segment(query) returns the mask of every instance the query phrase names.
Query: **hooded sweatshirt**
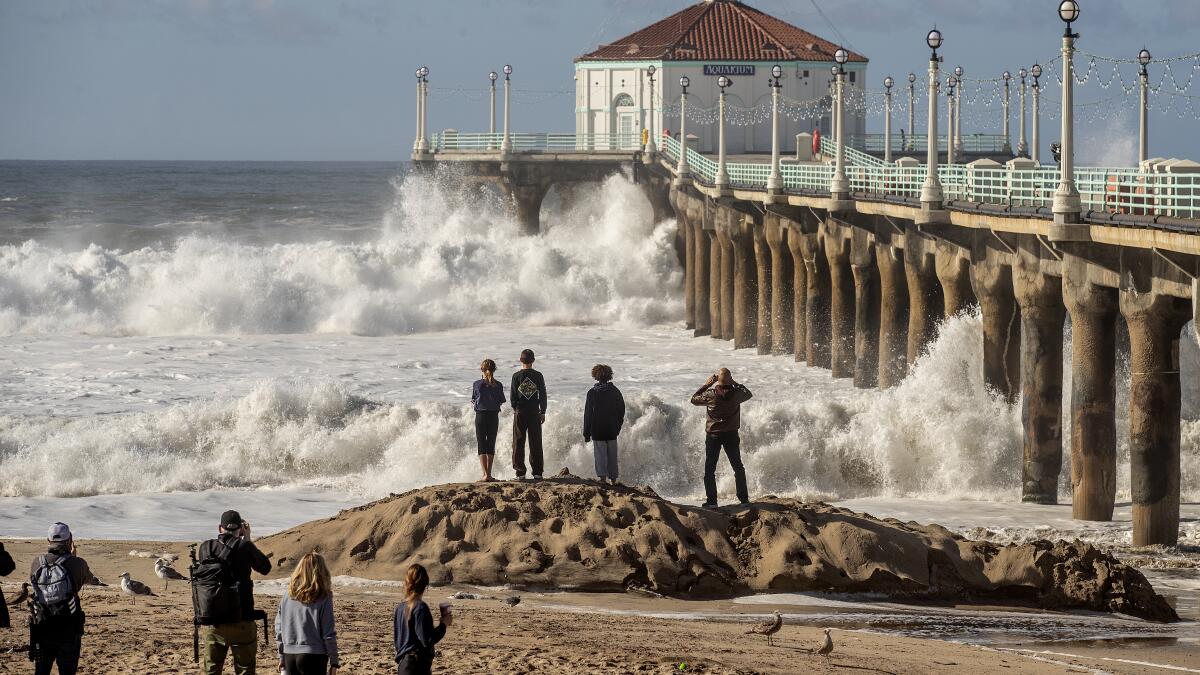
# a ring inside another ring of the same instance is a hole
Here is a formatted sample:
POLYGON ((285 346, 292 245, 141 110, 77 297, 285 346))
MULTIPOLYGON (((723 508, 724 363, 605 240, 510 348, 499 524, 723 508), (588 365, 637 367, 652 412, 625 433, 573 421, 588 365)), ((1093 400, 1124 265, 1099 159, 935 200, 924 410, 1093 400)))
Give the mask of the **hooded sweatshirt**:
POLYGON ((610 382, 597 382, 586 394, 583 428, 584 440, 611 441, 617 438, 623 425, 625 414, 625 404, 621 393, 617 387, 610 382))
POLYGON ((738 431, 740 427, 740 405, 752 398, 752 393, 743 385, 739 383, 731 385, 720 385, 710 388, 706 385, 700 388, 691 398, 691 404, 699 406, 707 406, 706 432, 712 434, 738 431))

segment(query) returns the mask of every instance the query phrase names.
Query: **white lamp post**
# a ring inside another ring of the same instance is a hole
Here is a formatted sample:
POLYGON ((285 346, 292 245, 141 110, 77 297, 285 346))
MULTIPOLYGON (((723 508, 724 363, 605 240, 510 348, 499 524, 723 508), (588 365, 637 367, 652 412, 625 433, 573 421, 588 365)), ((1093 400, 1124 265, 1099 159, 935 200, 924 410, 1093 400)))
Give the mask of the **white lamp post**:
POLYGON ((915 147, 915 142, 914 138, 915 132, 915 82, 917 78, 915 73, 910 72, 908 75, 908 125, 909 129, 908 136, 908 149, 915 147))
POLYGON ((1054 196, 1052 208, 1056 223, 1073 223, 1078 222, 1081 210, 1081 199, 1074 180, 1073 144, 1073 84, 1074 80, 1073 67, 1074 40, 1079 36, 1071 32, 1071 24, 1080 17, 1080 7, 1077 0, 1062 0, 1059 6, 1059 15, 1066 25, 1063 40, 1063 64, 1061 154, 1061 180, 1054 196))
POLYGON ((657 69, 652 63, 647 69, 649 88, 649 102, 646 141, 642 149, 648 160, 652 160, 655 152, 655 148, 654 99, 654 76, 657 69))
POLYGON ((779 105, 780 91, 782 86, 781 79, 783 73, 781 65, 775 64, 771 70, 771 80, 769 84, 772 91, 772 148, 771 171, 768 177, 766 186, 768 193, 778 192, 782 187, 782 179, 780 165, 779 105))
POLYGON ((943 37, 939 30, 935 28, 927 33, 927 45, 933 50, 929 64, 929 75, 927 147, 927 175, 921 191, 921 201, 923 209, 934 210, 942 209, 943 193, 937 171, 937 112, 938 68, 939 58, 936 51, 943 43, 943 37))
POLYGON ((1139 75, 1140 93, 1139 144, 1139 167, 1148 157, 1148 72, 1147 67, 1152 59, 1151 53, 1144 48, 1139 52, 1138 61, 1141 67, 1139 75))
POLYGON ((1027 70, 1023 67, 1017 72, 1020 78, 1019 99, 1020 106, 1019 121, 1019 139, 1017 151, 1017 156, 1024 157, 1028 157, 1028 146, 1026 140, 1026 84, 1027 70))
POLYGON ((948 122, 947 131, 947 153, 946 158, 947 165, 953 165, 955 158, 955 96, 956 92, 955 83, 955 79, 953 75, 949 75, 946 80, 947 88, 947 118, 948 122))
POLYGON ((831 119, 831 130, 830 137, 836 142, 838 130, 838 121, 836 115, 837 84, 838 78, 838 68, 836 65, 831 67, 830 95, 831 103, 830 117, 831 119))
POLYGON ((891 76, 887 76, 884 81, 885 91, 885 114, 884 137, 884 161, 890 163, 892 160, 891 126, 892 110, 892 88, 894 84, 894 80, 891 76))
POLYGON ((718 165, 714 184, 721 189, 728 187, 729 180, 726 168, 725 114, 726 97, 725 90, 732 85, 732 80, 723 75, 718 78, 718 85, 720 90, 719 99, 719 112, 718 165))
POLYGON ((955 71, 955 88, 956 94, 954 99, 955 105, 955 124, 954 131, 955 155, 961 159, 963 151, 961 103, 963 93, 962 76, 965 70, 960 66, 956 66, 955 71))
POLYGON ((503 134, 500 148, 501 154, 506 154, 510 153, 512 149, 510 135, 510 77, 513 71, 511 65, 506 64, 502 69, 505 78, 504 83, 503 127, 503 134))
POLYGON ((413 147, 414 154, 422 152, 422 124, 423 106, 422 70, 419 66, 414 72, 416 79, 416 101, 417 107, 415 124, 416 122, 415 137, 413 147))
POLYGON ((687 114, 686 110, 687 96, 687 90, 691 80, 686 76, 681 76, 679 82, 682 92, 681 96, 680 119, 680 155, 678 161, 676 174, 678 182, 682 182, 688 175, 690 171, 687 160, 687 143, 686 120, 687 114))
POLYGON ((848 200, 850 187, 845 171, 845 148, 844 115, 845 72, 844 65, 848 59, 848 52, 844 49, 839 47, 833 56, 838 65, 835 88, 836 94, 836 117, 837 123, 835 173, 830 185, 831 197, 835 200, 848 200))
MULTIPOLYGON (((495 71, 491 71, 488 76, 490 81, 490 114, 489 135, 494 137, 496 130, 496 82, 499 76, 495 71)), ((489 148, 492 141, 489 140, 489 148)))
POLYGON ((1039 79, 1042 72, 1042 67, 1036 63, 1030 68, 1030 73, 1034 79, 1032 86, 1032 117, 1031 140, 1031 159, 1036 163, 1040 165, 1040 83, 1039 79))
POLYGON ((1002 73, 1003 85, 1003 94, 1002 107, 1003 121, 1002 130, 1004 142, 1004 147, 1007 152, 1011 153, 1010 121, 1010 114, 1009 110, 1010 102, 1010 86, 1011 74, 1007 69, 1002 73))

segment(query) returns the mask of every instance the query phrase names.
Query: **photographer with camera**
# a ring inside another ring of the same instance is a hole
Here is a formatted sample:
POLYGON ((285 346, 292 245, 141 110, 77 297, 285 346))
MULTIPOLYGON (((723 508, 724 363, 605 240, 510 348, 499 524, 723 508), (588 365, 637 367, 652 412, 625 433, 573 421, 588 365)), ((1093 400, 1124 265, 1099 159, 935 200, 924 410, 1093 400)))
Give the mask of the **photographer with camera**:
POLYGON ((746 475, 740 454, 740 405, 752 398, 752 393, 743 385, 734 381, 728 368, 722 368, 711 376, 691 398, 691 404, 698 406, 705 406, 707 410, 704 483, 706 495, 704 508, 715 508, 717 504, 717 493, 715 476, 716 464, 723 447, 735 475, 736 492, 740 503, 744 505, 749 503, 746 475))
POLYGON ((255 620, 266 616, 254 608, 252 571, 264 575, 271 573, 272 564, 251 541, 251 527, 237 512, 230 510, 222 514, 216 538, 205 541, 200 545, 198 560, 192 567, 193 598, 198 626, 203 626, 203 672, 207 675, 220 675, 227 655, 232 652, 235 674, 254 674, 256 667, 257 640, 255 620))

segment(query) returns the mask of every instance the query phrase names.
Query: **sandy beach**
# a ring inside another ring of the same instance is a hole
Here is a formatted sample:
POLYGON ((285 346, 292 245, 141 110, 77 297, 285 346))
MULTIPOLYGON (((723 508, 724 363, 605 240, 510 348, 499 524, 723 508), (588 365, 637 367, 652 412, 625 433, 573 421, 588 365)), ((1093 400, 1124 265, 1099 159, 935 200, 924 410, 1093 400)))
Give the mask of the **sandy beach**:
MULTIPOLYGON (((480 599, 454 601, 456 622, 439 648, 437 672, 544 673, 651 673, 684 672, 715 673, 896 673, 989 672, 1036 673, 1091 672, 1154 673, 1164 670, 1134 662, 1147 660, 1144 651, 1129 654, 1117 647, 1099 649, 1082 645, 1055 647, 1016 644, 989 648, 855 630, 834 630, 835 650, 828 658, 807 653, 820 642, 821 627, 797 621, 785 625, 770 648, 763 637, 744 634, 751 624, 776 608, 769 605, 744 606, 728 601, 689 601, 645 598, 619 593, 520 593, 523 602, 511 609, 499 600, 514 593, 506 590, 444 586, 431 589, 426 600, 440 602, 461 589, 484 596, 480 599), (663 618, 686 615, 719 615, 703 619, 663 618)), ((191 660, 190 602, 187 583, 174 583, 166 592, 152 571, 153 558, 130 555, 130 551, 177 554, 185 567, 186 543, 81 541, 78 550, 101 580, 113 583, 124 570, 152 586, 159 597, 131 599, 114 586, 87 589, 82 596, 89 617, 81 673, 177 673, 197 671, 191 660)), ((335 601, 345 673, 392 673, 391 611, 401 595, 398 584, 361 582, 351 586, 339 579, 335 601)), ((17 609, 15 630, 0 631, 0 671, 17 674, 33 672, 25 654, 24 609, 17 609)), ((1153 651, 1154 662, 1183 669, 1200 667, 1196 654, 1166 643, 1153 651)), ((22 571, 42 548, 41 541, 11 540, 5 542, 22 571)), ((258 602, 272 617, 283 582, 276 574, 273 580, 257 584, 258 602)), ((260 643, 260 664, 273 665, 274 650, 260 643)), ((5 593, 10 599, 17 589, 12 577, 4 580, 5 593)))

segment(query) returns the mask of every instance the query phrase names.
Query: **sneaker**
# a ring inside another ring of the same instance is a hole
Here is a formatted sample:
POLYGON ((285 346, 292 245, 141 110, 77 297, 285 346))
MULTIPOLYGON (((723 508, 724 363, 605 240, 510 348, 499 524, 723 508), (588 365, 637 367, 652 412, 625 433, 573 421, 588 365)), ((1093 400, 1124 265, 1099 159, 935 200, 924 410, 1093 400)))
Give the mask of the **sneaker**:
POLYGON ((542 475, 534 475, 533 478, 533 480, 539 481, 544 480, 542 475))
POLYGON ((742 500, 738 503, 743 506, 749 506, 753 503, 752 502, 748 500, 742 500))
POLYGON ((518 475, 513 478, 513 480, 520 482, 526 481, 526 477, 523 475, 518 475))
POLYGON ((700 508, 712 509, 716 509, 718 506, 718 504, 714 502, 705 502, 700 508))

